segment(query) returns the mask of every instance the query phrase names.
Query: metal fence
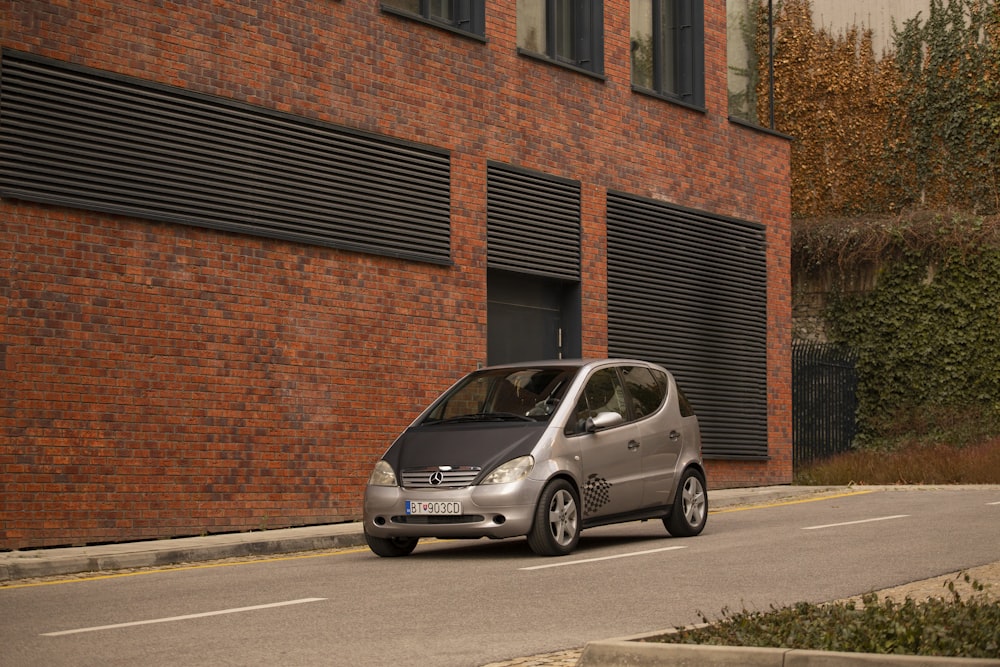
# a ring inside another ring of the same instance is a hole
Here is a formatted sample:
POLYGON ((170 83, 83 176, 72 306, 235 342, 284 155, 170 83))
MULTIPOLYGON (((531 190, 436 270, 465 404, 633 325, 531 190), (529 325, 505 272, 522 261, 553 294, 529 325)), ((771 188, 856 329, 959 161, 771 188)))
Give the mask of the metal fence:
POLYGON ((831 456, 849 449, 856 433, 857 384, 856 353, 841 345, 824 343, 796 342, 793 346, 792 395, 793 421, 793 467, 831 456))

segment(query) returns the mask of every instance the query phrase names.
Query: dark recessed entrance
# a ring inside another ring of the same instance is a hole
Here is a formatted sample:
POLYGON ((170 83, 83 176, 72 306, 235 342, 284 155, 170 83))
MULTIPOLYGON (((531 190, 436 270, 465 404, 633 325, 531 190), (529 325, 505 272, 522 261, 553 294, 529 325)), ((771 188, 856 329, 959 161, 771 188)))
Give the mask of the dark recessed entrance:
POLYGON ((579 288, 576 284, 535 276, 490 270, 488 278, 488 324, 487 345, 488 363, 493 364, 546 359, 578 357, 581 353, 579 288))

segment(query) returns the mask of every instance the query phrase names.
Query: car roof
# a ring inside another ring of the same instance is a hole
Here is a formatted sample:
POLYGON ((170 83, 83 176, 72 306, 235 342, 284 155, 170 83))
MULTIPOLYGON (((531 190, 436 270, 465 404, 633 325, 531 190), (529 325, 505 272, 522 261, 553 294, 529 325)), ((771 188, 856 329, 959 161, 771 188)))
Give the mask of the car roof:
POLYGON ((559 367, 580 368, 592 365, 600 365, 609 363, 616 364, 628 364, 657 365, 650 362, 635 359, 621 358, 587 358, 585 359, 559 359, 537 360, 522 362, 493 365, 481 368, 481 370, 534 367, 559 367))

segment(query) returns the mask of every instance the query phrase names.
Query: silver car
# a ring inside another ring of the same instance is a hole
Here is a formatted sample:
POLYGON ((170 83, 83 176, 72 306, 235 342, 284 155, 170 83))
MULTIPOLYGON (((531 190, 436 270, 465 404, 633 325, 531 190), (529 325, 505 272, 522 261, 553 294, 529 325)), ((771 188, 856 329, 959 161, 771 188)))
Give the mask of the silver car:
POLYGON ((698 420, 669 371, 641 360, 616 360, 555 361, 487 367, 468 374, 437 399, 397 438, 374 468, 364 494, 364 530, 368 545, 377 555, 389 557, 410 555, 421 537, 454 538, 504 538, 526 535, 530 548, 539 555, 559 556, 575 550, 583 528, 634 520, 661 519, 669 534, 680 537, 701 534, 707 521, 708 499, 698 420))

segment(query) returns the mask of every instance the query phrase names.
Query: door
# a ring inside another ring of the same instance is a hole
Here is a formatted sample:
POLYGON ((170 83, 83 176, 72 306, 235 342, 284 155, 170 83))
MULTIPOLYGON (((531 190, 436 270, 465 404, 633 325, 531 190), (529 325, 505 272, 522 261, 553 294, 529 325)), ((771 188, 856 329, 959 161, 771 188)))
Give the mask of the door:
POLYGON ((489 271, 487 287, 487 361, 489 365, 579 356, 579 307, 578 286, 537 276, 500 271, 489 271))
POLYGON ((512 303, 488 301, 488 325, 487 344, 489 365, 514 362, 560 358, 560 314, 558 310, 512 303))
POLYGON ((616 412, 622 416, 622 422, 615 426, 592 433, 583 432, 579 437, 583 476, 581 494, 584 521, 636 510, 640 506, 643 489, 642 482, 642 456, 636 423, 629 423, 621 382, 614 368, 599 369, 591 376, 576 406, 575 419, 576 430, 582 431, 587 418, 608 412, 616 412))

